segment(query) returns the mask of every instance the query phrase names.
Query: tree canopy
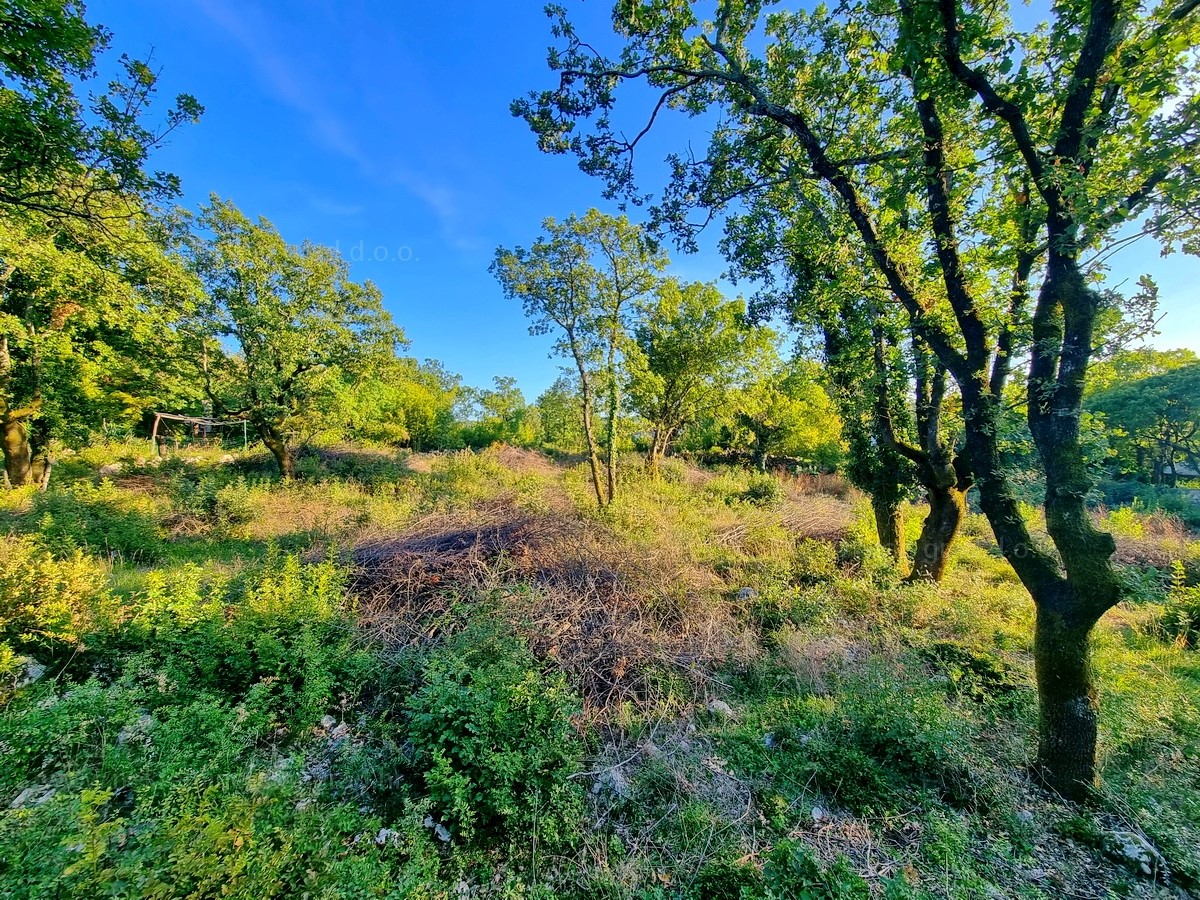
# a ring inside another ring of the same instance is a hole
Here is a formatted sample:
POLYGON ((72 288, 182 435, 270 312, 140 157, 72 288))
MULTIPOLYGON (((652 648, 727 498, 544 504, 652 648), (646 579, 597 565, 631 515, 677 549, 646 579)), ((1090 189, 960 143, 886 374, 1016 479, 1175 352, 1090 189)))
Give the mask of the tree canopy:
POLYGON ((548 58, 560 84, 513 104, 547 151, 576 153, 584 170, 604 177, 610 194, 643 202, 634 182, 633 154, 666 108, 717 115, 708 149, 700 156, 680 147, 670 159, 672 175, 654 208, 654 217, 689 242, 692 209, 707 210, 702 222, 761 191, 786 185, 798 205, 835 209, 914 330, 962 392, 967 456, 996 539, 1037 605, 1037 660, 1041 705, 1039 767, 1051 785, 1071 797, 1081 797, 1095 779, 1096 707, 1087 646, 1093 624, 1122 597, 1122 582, 1112 564, 1113 538, 1095 528, 1085 505, 1091 478, 1081 441, 1080 416, 1088 366, 1104 303, 1088 280, 1085 254, 1105 246, 1119 226, 1133 221, 1168 245, 1195 249, 1199 96, 1189 88, 1196 74, 1200 19, 1191 0, 1144 8, 1114 0, 1079 0, 1054 6, 1047 21, 1018 28, 1007 5, 940 0, 881 9, 866 1, 789 11, 737 0, 704 5, 624 0, 614 5, 613 22, 624 46, 610 59, 577 34, 562 7, 549 8, 558 43, 548 58), (1020 346, 1029 349, 1028 422, 1046 478, 1045 517, 1056 552, 1042 551, 1024 523, 996 436, 1004 391, 1020 346), (623 128, 612 116, 619 88, 634 80, 652 87, 658 100, 645 127, 623 128))
POLYGON ((194 244, 191 264, 208 291, 197 316, 197 326, 207 342, 233 340, 237 353, 226 356, 213 352, 205 373, 206 387, 215 409, 228 416, 246 416, 278 461, 282 475, 295 475, 291 450, 292 436, 320 426, 314 421, 339 397, 338 380, 365 378, 381 363, 388 363, 405 338, 382 307, 380 291, 371 283, 350 281, 347 262, 332 249, 308 243, 299 246, 288 244, 267 220, 251 221, 230 203, 214 198, 197 220, 212 238, 194 244))

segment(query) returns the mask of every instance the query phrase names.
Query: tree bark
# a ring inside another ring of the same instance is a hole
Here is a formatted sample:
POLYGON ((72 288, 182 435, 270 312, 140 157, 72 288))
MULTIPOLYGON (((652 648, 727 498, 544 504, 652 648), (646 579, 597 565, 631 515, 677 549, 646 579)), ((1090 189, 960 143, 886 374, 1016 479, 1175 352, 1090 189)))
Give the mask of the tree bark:
POLYGON ((276 427, 270 423, 260 421, 257 426, 264 445, 271 451, 277 462, 282 477, 286 479, 294 479, 296 475, 294 459, 291 450, 284 437, 276 427))
POLYGON ((581 366, 582 408, 584 430, 588 448, 588 458, 593 486, 599 507, 603 508, 607 504, 601 481, 599 453, 592 412, 593 396, 590 384, 581 366))
POLYGON ((872 497, 872 505, 880 544, 892 557, 898 570, 902 576, 907 575, 909 568, 904 521, 903 508, 900 502, 891 502, 872 497))
POLYGON ((927 488, 930 509, 915 547, 912 572, 908 576, 910 581, 928 580, 938 582, 944 577, 950 558, 950 550, 959 532, 966 509, 966 492, 955 486, 935 486, 927 488))
POLYGON ((15 488, 30 484, 33 477, 32 452, 29 441, 27 422, 24 418, 15 418, 5 414, 2 422, 3 432, 3 450, 5 469, 10 485, 15 488))
POLYGON ((661 463, 670 444, 674 429, 658 426, 655 427, 651 446, 647 456, 646 466, 648 474, 655 478, 659 477, 661 469, 661 463))
POLYGON ((606 455, 607 499, 610 504, 615 496, 617 478, 616 467, 616 432, 620 401, 615 358, 616 334, 610 338, 609 353, 607 362, 608 388, 606 434, 606 455))
POLYGON ((1098 706, 1090 661, 1089 642, 1092 624, 1087 622, 1072 624, 1058 612, 1039 604, 1037 610, 1034 645, 1036 676, 1040 701, 1039 716, 1038 773, 1047 785, 1069 799, 1077 801, 1084 799, 1096 780, 1096 754, 1098 706))

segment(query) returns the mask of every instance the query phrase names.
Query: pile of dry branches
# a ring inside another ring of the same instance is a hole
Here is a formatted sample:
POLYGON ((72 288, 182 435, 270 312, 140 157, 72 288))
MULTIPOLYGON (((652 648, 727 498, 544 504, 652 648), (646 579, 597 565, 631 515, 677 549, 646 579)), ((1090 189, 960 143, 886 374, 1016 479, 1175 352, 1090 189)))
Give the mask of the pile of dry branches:
POLYGON ((362 623, 371 633, 394 646, 433 640, 460 620, 454 609, 464 603, 489 603, 488 610, 525 636, 538 656, 552 660, 568 674, 593 709, 628 700, 638 702, 655 698, 658 673, 668 668, 683 672, 700 689, 708 671, 728 659, 745 657, 754 645, 720 597, 713 575, 668 552, 636 551, 598 525, 559 511, 552 514, 531 513, 501 501, 463 512, 430 516, 404 534, 364 539, 353 551, 353 591, 357 595, 362 623))

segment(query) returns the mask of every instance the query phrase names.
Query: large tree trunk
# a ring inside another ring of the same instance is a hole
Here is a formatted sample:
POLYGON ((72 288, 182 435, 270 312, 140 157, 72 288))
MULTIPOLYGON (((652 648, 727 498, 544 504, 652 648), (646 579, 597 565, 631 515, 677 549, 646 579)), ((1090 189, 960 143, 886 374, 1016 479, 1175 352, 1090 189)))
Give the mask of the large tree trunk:
MULTIPOLYGON (((1034 601, 1037 618, 1034 644, 1039 696, 1039 769, 1045 782, 1070 800, 1083 800, 1096 781, 1096 695, 1088 662, 1089 637, 1094 624, 1120 599, 1120 586, 1110 560, 1115 547, 1111 535, 1095 530, 1084 502, 1091 482, 1078 443, 1078 412, 1090 330, 1077 324, 1078 332, 1059 366, 1071 366, 1077 380, 1070 381, 1071 372, 1052 374, 1057 360, 1035 358, 1030 375, 1030 424, 1047 479, 1045 506, 1047 528, 1058 554, 1047 553, 1031 536, 1004 468, 997 438, 1001 401, 997 394, 969 380, 962 388, 967 445, 983 508, 1000 548, 1034 601)), ((1035 346, 1063 346, 1060 321, 1049 315, 1035 326, 1035 346)), ((1056 288, 1050 283, 1043 286, 1043 294, 1056 288)), ((1061 309, 1061 302, 1046 304, 1061 309)))
POLYGON ((3 433, 2 437, 5 469, 11 487, 20 487, 31 483, 33 476, 32 453, 28 433, 27 420, 5 415, 2 422, 3 433))
POLYGON ((1089 641, 1092 624, 1086 621, 1074 624, 1046 605, 1039 604, 1037 610, 1034 645, 1036 676, 1040 703, 1039 720, 1038 770, 1045 783, 1065 797, 1076 800, 1084 799, 1096 780, 1096 756, 1098 705, 1090 664, 1089 641))
POLYGON ((257 426, 264 445, 271 451, 277 462, 282 477, 286 479, 294 479, 296 475, 294 459, 290 447, 287 443, 284 435, 280 433, 279 429, 270 423, 260 422, 257 426))
POLYGON ((915 547, 912 571, 909 576, 911 581, 926 580, 941 582, 950 559, 950 550, 959 532, 966 509, 966 492, 955 486, 927 486, 929 510, 915 547))
POLYGON ((872 498, 872 505, 880 544, 892 557, 901 576, 908 574, 909 562, 907 552, 903 507, 900 502, 872 498))
POLYGON ((585 436, 588 447, 588 458, 592 482, 599 508, 606 506, 606 500, 601 480, 599 453, 592 412, 593 397, 590 386, 585 378, 583 382, 583 421, 585 436))
POLYGON ((619 414, 619 398, 615 365, 612 348, 610 348, 609 367, 608 375, 609 379, 606 430, 606 455, 607 499, 610 504, 615 496, 617 479, 616 438, 617 419, 619 414))

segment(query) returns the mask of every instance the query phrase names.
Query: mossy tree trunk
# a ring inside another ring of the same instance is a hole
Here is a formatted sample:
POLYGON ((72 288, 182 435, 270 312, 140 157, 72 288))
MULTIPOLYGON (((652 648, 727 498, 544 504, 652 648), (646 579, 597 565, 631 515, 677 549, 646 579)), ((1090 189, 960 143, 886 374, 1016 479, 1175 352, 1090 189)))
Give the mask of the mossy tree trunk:
POLYGON ((296 475, 295 463, 291 448, 281 430, 276 424, 261 420, 255 423, 261 438, 276 460, 281 476, 286 479, 294 479, 296 475))
POLYGON ((889 499, 880 495, 872 497, 872 505, 878 537, 881 545, 893 559, 898 572, 902 576, 908 575, 909 565, 903 508, 901 501, 889 499))
POLYGON ((6 412, 3 417, 3 449, 5 469, 9 484, 13 487, 21 487, 31 483, 33 477, 32 452, 28 437, 27 419, 6 412))
POLYGON ((1044 779, 1065 796, 1079 799, 1096 780, 1095 759, 1098 730, 1098 703, 1090 660, 1090 635, 1095 621, 1069 619, 1058 607, 1069 609, 1077 604, 1069 600, 1065 603, 1038 604, 1034 640, 1035 668, 1039 699, 1038 769, 1044 779))

